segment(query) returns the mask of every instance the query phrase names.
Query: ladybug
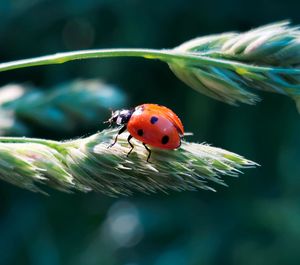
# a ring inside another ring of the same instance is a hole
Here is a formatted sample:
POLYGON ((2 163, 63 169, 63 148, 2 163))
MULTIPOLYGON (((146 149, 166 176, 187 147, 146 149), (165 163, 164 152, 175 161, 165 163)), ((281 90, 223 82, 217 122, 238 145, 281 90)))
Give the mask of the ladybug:
POLYGON ((149 162, 151 151, 147 145, 164 149, 175 149, 181 146, 181 139, 184 134, 184 129, 181 121, 175 113, 167 107, 155 104, 142 104, 133 109, 125 110, 126 109, 114 111, 111 117, 108 121, 108 123, 122 126, 115 138, 114 142, 108 147, 112 147, 117 141, 119 135, 127 130, 129 133, 127 140, 131 148, 127 155, 128 157, 134 148, 133 144, 130 141, 133 137, 142 142, 148 152, 147 162, 149 162))

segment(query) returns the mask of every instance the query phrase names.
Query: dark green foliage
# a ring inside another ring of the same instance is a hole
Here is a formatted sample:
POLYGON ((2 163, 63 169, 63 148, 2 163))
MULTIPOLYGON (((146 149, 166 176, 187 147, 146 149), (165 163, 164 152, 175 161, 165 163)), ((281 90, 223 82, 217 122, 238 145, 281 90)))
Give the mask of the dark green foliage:
POLYGON ((72 82, 67 82, 56 86, 50 89, 37 88, 29 85, 11 84, 0 88, 0 96, 1 100, 0 109, 1 116, 0 131, 0 135, 6 135, 27 136, 38 135, 37 131, 48 131, 48 136, 51 132, 57 135, 75 136, 79 132, 86 133, 93 129, 101 127, 101 121, 106 119, 110 114, 110 109, 116 109, 125 106, 126 98, 125 94, 118 88, 104 83, 97 79, 92 80, 76 80, 72 82))

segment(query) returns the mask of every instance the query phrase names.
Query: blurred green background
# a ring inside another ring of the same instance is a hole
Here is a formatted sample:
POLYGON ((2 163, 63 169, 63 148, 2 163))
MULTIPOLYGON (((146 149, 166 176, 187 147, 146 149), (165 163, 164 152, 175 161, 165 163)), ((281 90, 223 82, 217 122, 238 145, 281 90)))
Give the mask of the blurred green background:
MULTIPOLYGON (((22 190, 5 183, 0 182, 0 264, 62 265, 149 265, 193 265, 202 264, 217 265, 222 264, 289 265, 300 264, 300 117, 292 101, 280 95, 260 93, 264 100, 255 107, 243 105, 237 108, 226 105, 199 94, 179 81, 163 63, 133 58, 116 58, 101 60, 78 61, 60 65, 23 69, 1 74, 0 86, 13 82, 22 83, 26 82, 38 87, 51 87, 80 78, 85 79, 100 78, 123 89, 129 100, 122 107, 134 106, 146 102, 163 104, 174 110, 181 118, 187 131, 195 133, 189 140, 200 142, 204 141, 240 154, 261 164, 260 168, 248 170, 238 179, 226 178, 229 188, 217 187, 218 193, 204 191, 148 195, 136 194, 132 197, 115 199, 94 193, 86 194, 67 194, 51 191, 48 197, 22 190)), ((268 23, 290 18, 294 24, 300 24, 300 1, 284 0, 223 1, 219 0, 204 1, 190 0, 139 1, 69 0, 56 1, 44 0, 2 0, 0 4, 0 54, 2 62, 65 51, 78 49, 123 47, 170 48, 194 37, 208 34, 236 30, 242 31, 268 23)), ((66 133, 53 134, 44 130, 36 130, 33 136, 60 139, 67 139, 66 133)), ((93 133, 103 128, 103 115, 99 114, 99 123, 87 133, 93 133)), ((71 137, 83 134, 79 128, 71 137)))

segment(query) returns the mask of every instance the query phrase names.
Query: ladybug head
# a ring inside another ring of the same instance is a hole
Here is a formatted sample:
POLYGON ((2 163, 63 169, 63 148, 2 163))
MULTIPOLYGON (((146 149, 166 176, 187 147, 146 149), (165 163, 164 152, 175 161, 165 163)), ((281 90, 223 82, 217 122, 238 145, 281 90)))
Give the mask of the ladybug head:
POLYGON ((132 116, 133 110, 119 110, 112 112, 111 118, 107 121, 109 122, 107 123, 120 125, 127 124, 131 116, 132 116))

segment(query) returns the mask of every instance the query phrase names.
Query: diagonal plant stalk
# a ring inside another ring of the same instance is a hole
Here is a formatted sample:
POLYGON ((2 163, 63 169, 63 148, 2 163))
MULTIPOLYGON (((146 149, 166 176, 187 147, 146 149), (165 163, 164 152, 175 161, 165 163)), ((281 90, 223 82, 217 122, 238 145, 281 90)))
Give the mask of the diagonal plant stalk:
POLYGON ((6 71, 14 69, 36 66, 64 63, 70 61, 82 59, 114 57, 142 57, 148 59, 156 59, 167 63, 178 78, 194 89, 211 97, 225 102, 234 105, 240 102, 254 105, 260 98, 247 90, 254 88, 282 94, 289 96, 295 100, 299 111, 300 108, 300 28, 290 26, 288 21, 268 25, 243 33, 227 33, 202 37, 187 42, 173 49, 158 50, 146 49, 104 49, 68 52, 0 64, 0 71, 6 71))
POLYGON ((134 141, 135 149, 129 157, 126 156, 129 149, 126 135, 121 135, 117 144, 111 148, 107 148, 117 133, 116 129, 109 129, 88 137, 64 142, 60 142, 40 139, 26 138, 0 137, 0 179, 23 188, 36 192, 44 192, 41 185, 45 185, 55 189, 68 192, 75 190, 86 192, 93 190, 98 191, 110 196, 129 195, 135 191, 150 193, 158 191, 176 190, 175 191, 204 189, 212 190, 211 183, 226 185, 222 178, 226 175, 236 177, 242 168, 255 167, 255 163, 231 152, 204 144, 189 143, 184 141, 179 149, 170 151, 152 149, 151 163, 146 163, 147 152, 139 142, 134 141))

